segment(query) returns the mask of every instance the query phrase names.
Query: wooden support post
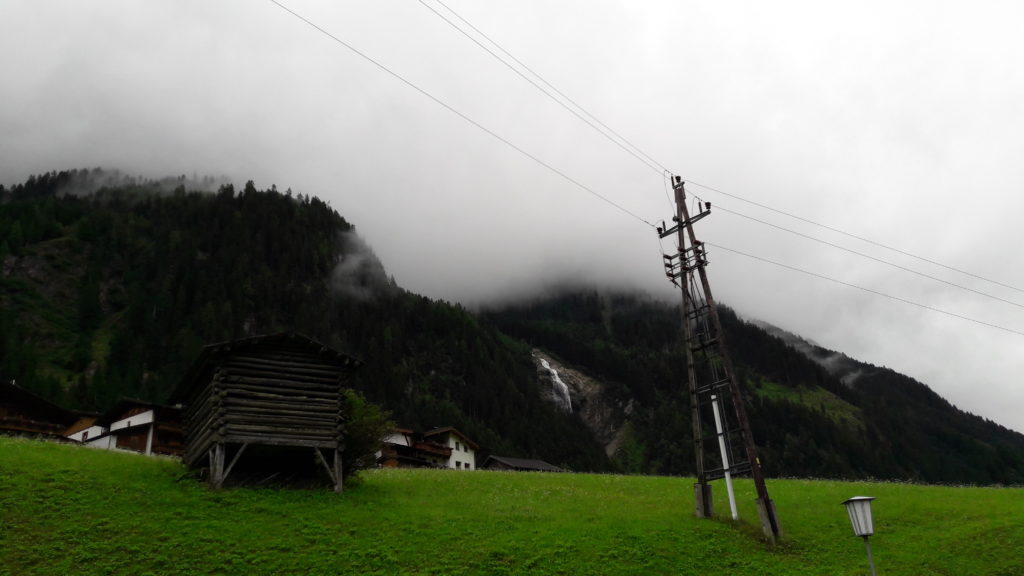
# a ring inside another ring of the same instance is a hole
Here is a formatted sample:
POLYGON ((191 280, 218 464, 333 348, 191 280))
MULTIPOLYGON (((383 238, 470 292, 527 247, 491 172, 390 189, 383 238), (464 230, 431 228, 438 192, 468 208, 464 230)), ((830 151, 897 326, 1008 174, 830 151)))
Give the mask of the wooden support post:
MULTIPOLYGON (((707 261, 702 244, 697 240, 686 204, 684 182, 676 175, 673 185, 676 194, 677 212, 680 216, 680 230, 685 229, 696 260, 695 270, 698 274, 712 325, 722 367, 728 382, 733 404, 759 502, 764 503, 758 507, 763 530, 770 543, 774 544, 782 536, 776 512, 768 493, 764 480, 760 461, 733 366, 727 351, 726 339, 718 314, 705 267, 707 261)), ((680 246, 685 246, 681 241, 680 246)))
POLYGON ((682 317, 690 394, 694 449, 696 458, 695 510, 697 517, 709 517, 713 512, 710 487, 707 483, 710 474, 724 473, 728 485, 731 476, 728 440, 722 434, 728 434, 729 427, 724 425, 718 430, 719 420, 729 417, 724 413, 719 414, 718 403, 723 397, 731 400, 749 469, 757 493, 758 509, 763 531, 770 542, 774 543, 782 536, 775 508, 769 497, 741 391, 729 356, 724 333, 705 268, 708 262, 703 243, 697 240, 693 224, 710 213, 702 207, 698 215, 692 216, 686 206, 685 183, 677 176, 672 176, 676 204, 675 227, 657 227, 659 237, 677 236, 677 253, 664 255, 667 276, 682 290, 682 317), (712 403, 722 456, 722 469, 706 471, 700 407, 708 394, 712 403), (699 373, 695 368, 695 353, 699 353, 704 371, 699 373), (705 386, 697 386, 697 375, 710 379, 705 386), (730 394, 723 396, 718 391, 727 387, 730 394))
POLYGON ((699 518, 710 518, 714 516, 712 493, 712 485, 705 483, 694 483, 695 509, 695 516, 699 518))
POLYGON ((146 456, 152 455, 152 447, 155 427, 156 425, 155 418, 154 421, 150 423, 148 429, 146 446, 145 453, 146 456))
POLYGON ((696 302, 693 302, 689 289, 689 273, 687 269, 686 241, 684 230, 686 222, 684 214, 685 199, 681 189, 676 189, 676 215, 680 269, 682 273, 680 285, 682 296, 682 319, 687 366, 688 388, 691 407, 691 430, 696 460, 695 515, 700 518, 709 518, 713 516, 713 507, 711 485, 707 483, 705 471, 705 460, 702 427, 700 413, 700 402, 697 391, 697 379, 694 352, 692 347, 693 329, 690 319, 691 311, 696 310, 696 302))
POLYGON ((329 464, 318 446, 313 449, 321 463, 324 467, 332 481, 335 491, 340 492, 340 486, 341 482, 339 472, 338 474, 339 463, 337 459, 337 452, 335 452, 335 458, 334 465, 329 464))
POLYGON ((764 500, 757 498, 755 500, 764 535, 770 543, 774 543, 783 537, 783 532, 776 513, 774 501, 769 499, 766 506, 764 500))
POLYGON ((221 489, 224 479, 224 460, 225 462, 224 452, 225 448, 223 443, 218 442, 212 446, 211 484, 214 489, 221 489))
POLYGON ((341 450, 335 447, 334 454, 334 468, 335 484, 334 488, 335 492, 340 493, 343 491, 343 467, 341 450))
POLYGON ((243 443, 235 454, 227 468, 223 474, 222 482, 226 479, 231 472, 233 468, 248 445, 248 443, 243 443))

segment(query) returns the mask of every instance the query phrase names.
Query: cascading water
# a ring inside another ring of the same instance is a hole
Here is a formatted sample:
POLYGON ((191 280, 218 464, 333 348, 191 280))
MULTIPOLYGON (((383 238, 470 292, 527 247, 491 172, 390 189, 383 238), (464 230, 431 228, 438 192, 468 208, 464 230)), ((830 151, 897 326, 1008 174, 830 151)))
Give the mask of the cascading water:
POLYGON ((558 406, 563 410, 567 412, 572 412, 572 406, 569 388, 560 378, 557 371, 551 367, 548 361, 543 358, 539 358, 541 365, 550 372, 553 384, 552 395, 558 406))

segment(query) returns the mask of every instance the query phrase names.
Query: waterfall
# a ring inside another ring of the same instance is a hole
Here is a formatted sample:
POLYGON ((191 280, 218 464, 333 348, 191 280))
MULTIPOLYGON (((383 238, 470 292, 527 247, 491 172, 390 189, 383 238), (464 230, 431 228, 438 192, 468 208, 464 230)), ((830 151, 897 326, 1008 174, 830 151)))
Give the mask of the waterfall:
POLYGON ((552 395, 555 401, 560 408, 567 412, 572 412, 572 406, 569 388, 560 378, 557 371, 551 367, 548 361, 543 358, 539 358, 541 365, 550 372, 553 384, 552 395))

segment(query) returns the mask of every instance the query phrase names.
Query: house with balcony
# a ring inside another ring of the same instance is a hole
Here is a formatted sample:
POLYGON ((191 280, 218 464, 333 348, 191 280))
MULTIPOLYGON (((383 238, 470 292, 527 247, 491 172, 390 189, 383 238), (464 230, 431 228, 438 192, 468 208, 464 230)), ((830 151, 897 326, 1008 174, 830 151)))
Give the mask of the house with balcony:
POLYGON ((408 429, 397 429, 384 440, 377 461, 380 467, 429 468, 444 468, 460 470, 476 470, 476 453, 479 447, 475 442, 453 427, 444 427, 431 430, 421 434, 408 429))

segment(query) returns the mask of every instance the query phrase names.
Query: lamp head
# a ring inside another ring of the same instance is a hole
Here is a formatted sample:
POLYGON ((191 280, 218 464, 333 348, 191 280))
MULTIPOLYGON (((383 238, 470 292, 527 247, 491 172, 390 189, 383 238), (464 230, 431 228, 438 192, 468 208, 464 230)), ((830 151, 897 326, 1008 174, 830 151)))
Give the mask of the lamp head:
POLYGON ((854 531, 856 536, 866 537, 873 534, 873 524, 871 508, 871 502, 875 497, 857 496, 844 501, 843 504, 846 508, 854 531))

